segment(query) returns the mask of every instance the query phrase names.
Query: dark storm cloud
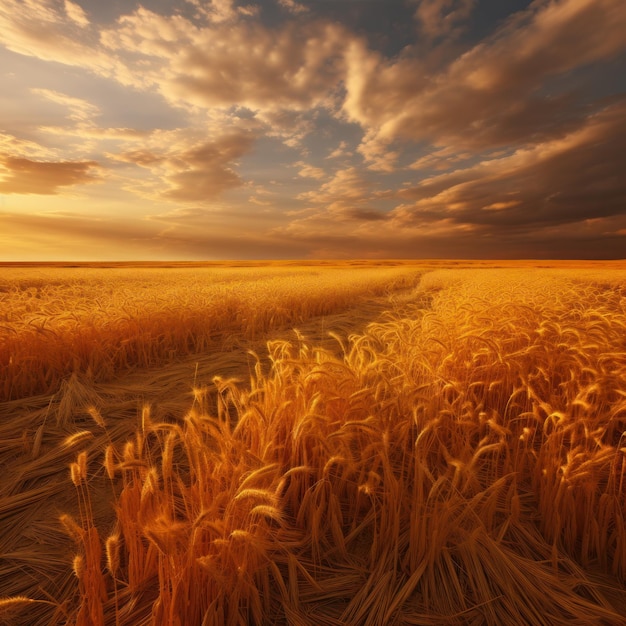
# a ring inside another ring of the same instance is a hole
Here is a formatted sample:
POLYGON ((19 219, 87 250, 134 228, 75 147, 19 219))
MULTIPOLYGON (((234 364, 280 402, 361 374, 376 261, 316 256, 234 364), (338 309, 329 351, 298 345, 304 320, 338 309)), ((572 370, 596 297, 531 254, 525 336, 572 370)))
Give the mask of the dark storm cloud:
POLYGON ((388 141, 395 139, 431 142, 436 145, 453 145, 459 148, 481 149, 557 136, 572 128, 571 116, 580 117, 580 112, 572 111, 572 96, 566 93, 547 96, 539 92, 552 78, 586 65, 613 57, 626 48, 626 4, 620 0, 564 0, 560 2, 535 1, 527 10, 514 15, 492 36, 458 56, 445 67, 434 73, 422 59, 407 56, 389 60, 364 49, 353 49, 348 67, 347 83, 348 91, 344 109, 349 118, 369 129, 369 140, 388 141))
POLYGON ((399 192, 401 198, 415 201, 413 205, 404 205, 393 211, 394 219, 401 223, 441 219, 442 215, 457 223, 490 225, 494 228, 561 224, 617 215, 626 215, 626 179, 623 175, 623 147, 626 143, 626 100, 611 106, 587 119, 584 125, 562 138, 517 151, 499 159, 487 160, 473 167, 439 175, 426 180, 419 185, 399 192))

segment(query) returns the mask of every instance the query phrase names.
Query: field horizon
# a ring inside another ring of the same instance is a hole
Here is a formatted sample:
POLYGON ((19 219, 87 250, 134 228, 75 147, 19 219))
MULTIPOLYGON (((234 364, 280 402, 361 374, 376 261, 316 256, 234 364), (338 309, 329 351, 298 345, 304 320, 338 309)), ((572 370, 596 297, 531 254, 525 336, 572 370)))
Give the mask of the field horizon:
POLYGON ((516 258, 512 259, 500 258, 495 259, 481 258, 470 259, 460 258, 345 258, 301 259, 247 259, 209 260, 94 260, 87 261, 63 260, 50 261, 26 260, 0 261, 0 267, 113 267, 196 267, 261 266, 282 265, 305 266, 323 266, 358 265, 373 266, 391 264, 397 265, 442 266, 451 266, 474 267, 478 266, 493 267, 498 265, 516 267, 535 267, 540 266, 550 267, 579 266, 584 267, 620 265, 626 263, 626 258, 603 259, 595 258, 564 258, 560 259, 542 258, 516 258))
POLYGON ((347 624, 369 626, 424 624, 624 624, 626 611, 626 260, 351 260, 298 261, 0 262, 0 466, 5 475, 0 493, 0 624, 43 625, 347 624))

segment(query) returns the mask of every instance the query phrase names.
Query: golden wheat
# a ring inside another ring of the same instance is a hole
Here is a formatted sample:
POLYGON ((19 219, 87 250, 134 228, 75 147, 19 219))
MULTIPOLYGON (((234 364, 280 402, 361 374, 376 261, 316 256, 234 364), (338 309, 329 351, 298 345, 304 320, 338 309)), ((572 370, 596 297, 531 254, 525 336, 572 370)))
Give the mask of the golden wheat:
POLYGON ((79 372, 99 380, 107 379, 124 369, 153 366, 185 355, 223 347, 239 340, 262 336, 270 330, 343 309, 361 299, 413 286, 423 270, 412 266, 348 268, 338 265, 320 272, 318 267, 269 266, 259 268, 201 267, 194 270, 174 268, 129 268, 109 269, 87 268, 35 270, 4 268, 0 280, 0 401, 56 390, 60 382, 73 373, 79 372))
MULTIPOLYGON (((99 449, 80 432, 66 439, 66 451, 90 444, 70 465, 79 507, 79 521, 65 514, 61 520, 79 550, 74 563, 79 586, 67 622, 74 625, 347 624, 370 626, 389 624, 623 624, 626 601, 626 301, 624 273, 560 270, 479 270, 431 271, 418 288, 385 316, 333 351, 317 347, 298 334, 294 341, 274 340, 268 344, 269 370, 259 358, 247 386, 228 376, 214 378, 214 393, 192 380, 188 411, 158 419, 156 409, 139 403, 136 434, 123 440, 105 432, 99 449), (95 495, 100 477, 115 490, 114 518, 106 528, 96 519, 95 495)), ((93 432, 111 428, 98 409, 93 432)))

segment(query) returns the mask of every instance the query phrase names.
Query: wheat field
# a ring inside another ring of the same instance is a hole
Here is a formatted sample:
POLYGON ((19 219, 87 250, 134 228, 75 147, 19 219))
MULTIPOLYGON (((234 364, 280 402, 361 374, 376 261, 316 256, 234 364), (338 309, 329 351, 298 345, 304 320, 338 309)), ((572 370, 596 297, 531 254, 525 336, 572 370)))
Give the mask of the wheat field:
POLYGON ((626 264, 387 262, 190 267, 0 267, 0 471, 0 623, 85 626, 332 625, 626 625, 626 264))

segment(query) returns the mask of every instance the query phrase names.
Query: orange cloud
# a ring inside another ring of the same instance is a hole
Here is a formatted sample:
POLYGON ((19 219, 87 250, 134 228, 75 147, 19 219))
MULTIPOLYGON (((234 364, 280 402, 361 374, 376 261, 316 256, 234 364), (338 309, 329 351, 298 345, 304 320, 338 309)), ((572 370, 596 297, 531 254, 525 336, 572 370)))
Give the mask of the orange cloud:
POLYGON ((53 151, 33 141, 18 138, 14 135, 0 131, 0 155, 9 156, 17 156, 40 160, 50 160, 53 156, 53 151))
POLYGON ((258 7, 254 5, 236 6, 234 0, 208 0, 208 2, 200 0, 185 0, 190 4, 194 5, 197 9, 197 15, 205 18, 214 23, 221 23, 230 21, 239 16, 252 16, 258 14, 258 7))
MULTIPOLYGON (((371 30, 365 19, 359 28, 316 15, 347 15, 350 11, 322 9, 303 0, 275 0, 272 12, 265 6, 241 6, 246 0, 181 0, 175 4, 149 1, 106 9, 106 15, 131 11, 112 22, 97 24, 101 10, 85 11, 81 0, 0 0, 0 46, 38 60, 18 58, 21 73, 5 74, 16 88, 4 132, 0 133, 0 194, 58 194, 73 186, 98 180, 98 163, 112 166, 88 210, 105 202, 112 213, 133 212, 145 218, 116 223, 115 219, 81 220, 79 215, 48 213, 53 206, 80 211, 80 200, 46 198, 44 220, 36 198, 7 197, 0 206, 16 205, 33 219, 1 215, 4 241, 8 232, 67 233, 87 243, 132 245, 121 232, 128 226, 140 251, 184 256, 239 256, 244 248, 254 255, 439 256, 560 253, 568 242, 590 242, 585 255, 614 253, 624 241, 626 194, 622 174, 626 103, 615 95, 602 100, 584 83, 592 70, 584 66, 605 62, 626 49, 626 4, 621 0, 534 0, 476 45, 454 39, 476 4, 474 0, 407 0, 405 34, 418 29, 417 40, 400 51, 382 40, 391 33, 371 30), (82 68, 70 73, 47 60, 82 68), (580 78, 581 94, 565 91, 580 78), (101 77, 111 78, 109 94, 101 77), (41 68, 51 71, 42 81, 41 68)), ((604 74, 593 81, 605 94, 618 92, 604 74)), ((478 15, 472 37, 489 22, 478 15)), ((604 72, 614 72, 616 66, 605 63, 604 72)))
POLYGON ((32 88, 31 92, 66 109, 67 113, 67 119, 81 125, 91 125, 93 119, 100 114, 98 107, 83 99, 70 96, 53 90, 40 88, 32 88))
POLYGON ((212 140, 201 142, 193 142, 189 138, 172 133, 166 134, 156 133, 148 143, 153 145, 109 156, 116 160, 137 165, 152 171, 161 182, 150 194, 172 200, 190 202, 200 202, 214 200, 227 190, 241 186, 243 182, 234 169, 236 161, 252 149, 255 138, 250 132, 232 131, 212 140), (166 145, 169 137, 170 145, 166 145))
POLYGON ((299 167, 300 169, 297 175, 304 178, 312 178, 320 180, 326 177, 326 172, 321 168, 313 166, 302 161, 297 161, 294 165, 299 167))
POLYGON ((350 157, 354 154, 348 150, 348 145, 346 141, 340 141, 338 146, 330 152, 326 158, 331 159, 343 157, 350 157))
MULTIPOLYGON (((458 149, 495 147, 528 140, 541 141, 569 132, 578 122, 574 116, 561 114, 573 105, 568 96, 552 97, 538 96, 537 92, 549 78, 584 65, 611 58, 626 48, 626 4, 621 0, 562 0, 558 2, 534 2, 528 9, 513 16, 492 36, 457 58, 441 71, 433 71, 427 60, 406 54, 389 61, 357 42, 350 46, 347 57, 346 99, 342 108, 346 116, 368 130, 362 150, 368 158, 369 145, 379 146, 373 151, 380 153, 382 146, 397 139, 430 142, 437 146, 453 146, 458 149)), ((427 7, 440 8, 449 4, 434 0, 420 5, 419 12, 427 7)))
POLYGON ((386 213, 377 210, 372 207, 372 201, 389 193, 385 191, 377 191, 374 184, 356 166, 337 170, 329 181, 323 184, 316 190, 301 193, 298 198, 305 201, 317 209, 304 217, 296 219, 291 225, 292 229, 297 223, 297 229, 301 230, 305 225, 312 226, 329 220, 328 228, 330 232, 339 225, 331 226, 330 222, 347 221, 381 221, 387 218, 386 213))
POLYGON ((52 0, 3 0, 0 4, 0 42, 10 50, 27 56, 36 57, 43 60, 54 61, 73 66, 85 67, 95 72, 108 76, 115 75, 119 64, 114 58, 98 49, 89 41, 92 30, 86 15, 78 4, 66 0, 62 8, 52 0))
POLYGON ((449 35, 454 29, 458 27, 458 23, 467 19, 471 13, 475 4, 475 0, 419 0, 418 6, 415 13, 415 17, 419 21, 422 31, 430 37, 437 37, 443 35, 449 35))
POLYGON ((286 9, 290 12, 296 14, 305 13, 309 11, 308 7, 304 5, 293 0, 278 0, 278 4, 286 9))
POLYGON ((11 245, 0 246, 0 260, 15 260, 15 251, 17 247, 20 251, 19 258, 26 260, 33 258, 37 260, 105 260, 144 259, 152 255, 162 258, 168 258, 168 251, 159 239, 161 227, 146 221, 129 218, 114 218, 110 216, 77 214, 70 212, 58 212, 27 214, 4 211, 0 211, 0 244, 6 243, 11 245))
POLYGON ((145 54, 140 74, 154 82, 169 101, 178 104, 192 104, 203 107, 239 105, 254 110, 278 110, 282 108, 300 110, 330 102, 331 96, 343 74, 343 54, 347 41, 354 37, 341 26, 325 22, 287 23, 275 30, 244 20, 234 22, 227 28, 208 26, 198 27, 181 16, 161 16, 141 7, 132 14, 120 18, 115 28, 101 33, 101 42, 112 51, 145 54))
POLYGON ((486 229, 497 232, 505 228, 542 228, 552 224, 561 225, 585 221, 590 217, 602 218, 623 215, 626 204, 626 181, 621 173, 623 146, 626 142, 626 101, 621 101, 588 118, 582 127, 563 137, 516 150, 512 154, 483 161, 473 166, 426 178, 418 185, 399 191, 398 197, 414 203, 401 205, 392 212, 392 221, 399 227, 427 223, 447 215, 455 223, 482 225, 486 229))
POLYGON ((84 27, 89 25, 89 21, 85 12, 81 6, 75 3, 70 0, 65 0, 64 5, 65 11, 68 17, 75 23, 80 27, 84 27))
POLYGON ((242 156, 250 150, 254 140, 252 136, 240 134, 225 135, 217 140, 204 143, 180 155, 179 162, 171 166, 176 172, 166 175, 166 179, 173 187, 162 195, 166 198, 176 200, 196 202, 211 200, 217 197, 226 190, 240 186, 242 181, 238 174, 234 171, 230 165, 233 161, 242 156))
POLYGON ((94 168, 100 167, 95 161, 73 162, 68 161, 60 162, 48 162, 34 161, 21 157, 4 156, 0 158, 0 174, 2 178, 0 182, 0 192, 6 194, 30 194, 51 195, 58 194, 59 188, 94 182, 99 179, 93 173, 94 168))

